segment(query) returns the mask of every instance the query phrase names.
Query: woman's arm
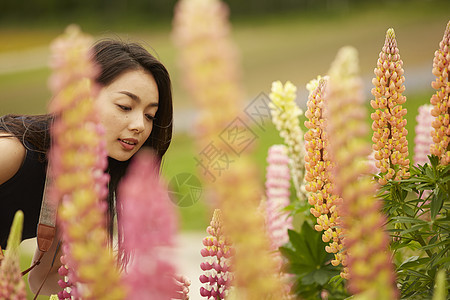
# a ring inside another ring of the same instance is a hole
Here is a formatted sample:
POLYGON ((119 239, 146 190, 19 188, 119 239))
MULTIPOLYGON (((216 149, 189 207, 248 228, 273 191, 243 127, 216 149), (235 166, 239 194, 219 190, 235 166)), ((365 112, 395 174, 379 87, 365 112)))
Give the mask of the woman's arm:
MULTIPOLYGON (((48 271, 51 270, 41 291, 42 294, 55 294, 61 290, 57 282, 61 278, 57 272, 61 264, 60 262, 61 250, 59 249, 56 255, 53 267, 51 267, 54 256, 57 249, 57 245, 59 240, 58 231, 53 242, 53 243, 48 252, 44 254, 39 265, 30 271, 28 279, 31 291, 36 293, 43 281, 48 271)), ((7 181, 15 175, 22 165, 25 158, 26 152, 25 148, 18 138, 8 136, 11 134, 0 131, 0 184, 1 184, 7 181)), ((40 252, 37 248, 32 262, 37 260, 40 254, 40 252)))
MULTIPOLYGON (((39 265, 36 265, 30 272, 28 277, 28 281, 30 288, 33 293, 37 293, 41 285, 46 280, 39 294, 46 295, 56 294, 63 289, 60 288, 57 281, 63 278, 58 274, 58 270, 61 265, 60 258, 62 255, 61 244, 58 249, 58 242, 60 241, 60 237, 58 229, 52 244, 50 248, 43 256, 39 265)), ((41 254, 41 253, 37 247, 34 255, 33 262, 37 260, 41 254)))
POLYGON ((15 175, 20 168, 25 158, 26 151, 25 148, 22 144, 17 138, 13 137, 6 137, 10 135, 0 131, 0 184, 4 183, 15 175))

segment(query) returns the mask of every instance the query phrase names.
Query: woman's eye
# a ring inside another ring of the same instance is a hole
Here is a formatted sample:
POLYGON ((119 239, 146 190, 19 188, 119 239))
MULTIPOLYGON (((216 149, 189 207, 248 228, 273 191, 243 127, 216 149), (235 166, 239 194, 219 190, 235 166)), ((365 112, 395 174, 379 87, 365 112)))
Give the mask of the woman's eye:
POLYGON ((155 119, 155 117, 151 115, 147 114, 145 115, 148 120, 150 121, 154 121, 155 119))
POLYGON ((125 111, 129 111, 132 109, 130 107, 121 105, 117 105, 121 110, 125 111))

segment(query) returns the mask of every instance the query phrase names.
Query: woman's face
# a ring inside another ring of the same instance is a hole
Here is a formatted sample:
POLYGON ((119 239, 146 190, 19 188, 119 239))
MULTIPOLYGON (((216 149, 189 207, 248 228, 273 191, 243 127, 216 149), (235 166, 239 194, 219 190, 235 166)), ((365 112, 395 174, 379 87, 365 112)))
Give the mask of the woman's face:
POLYGON ((96 105, 100 120, 105 129, 105 133, 106 147, 108 156, 119 161, 125 161, 131 158, 141 147, 148 138, 153 128, 153 120, 157 111, 159 98, 157 85, 152 75, 144 70, 132 70, 124 73, 118 77, 110 84, 102 88, 96 101, 96 105))

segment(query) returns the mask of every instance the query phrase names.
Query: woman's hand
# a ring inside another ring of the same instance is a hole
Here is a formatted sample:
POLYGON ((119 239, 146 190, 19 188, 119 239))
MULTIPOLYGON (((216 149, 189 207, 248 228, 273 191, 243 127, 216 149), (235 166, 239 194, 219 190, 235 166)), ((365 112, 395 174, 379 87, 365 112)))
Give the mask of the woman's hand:
MULTIPOLYGON (((58 243, 60 240, 60 236, 57 229, 55 237, 52 244, 50 248, 43 256, 39 265, 36 265, 30 272, 28 277, 28 281, 31 291, 36 294, 41 286, 42 285, 41 289, 40 294, 47 295, 56 294, 63 289, 58 285, 58 281, 62 277, 58 274, 58 270, 61 265, 60 258, 62 254, 61 245, 58 248, 58 243)), ((41 254, 40 250, 37 247, 34 255, 33 262, 34 262, 38 259, 41 254)))
POLYGON ((178 293, 177 298, 174 298, 174 300, 189 300, 189 294, 188 296, 189 291, 189 287, 191 284, 190 280, 185 276, 183 275, 176 275, 175 277, 176 285, 178 286, 177 295, 178 293))

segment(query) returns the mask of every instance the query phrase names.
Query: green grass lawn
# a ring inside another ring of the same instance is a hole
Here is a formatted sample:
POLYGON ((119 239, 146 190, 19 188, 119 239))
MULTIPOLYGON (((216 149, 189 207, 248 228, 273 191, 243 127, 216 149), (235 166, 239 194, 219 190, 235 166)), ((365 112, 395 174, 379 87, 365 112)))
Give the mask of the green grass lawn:
MULTIPOLYGON (((173 141, 166 155, 163 166, 162 173, 168 181, 177 174, 185 172, 193 174, 201 179, 201 168, 196 166, 195 158, 200 151, 196 147, 194 139, 187 134, 177 134, 173 137, 173 141)), ((211 213, 209 204, 203 193, 199 201, 194 205, 189 207, 179 208, 181 229, 186 230, 204 230, 208 224, 211 213)), ((284 143, 283 142, 274 126, 270 123, 263 132, 258 126, 253 128, 258 137, 255 143, 254 152, 252 156, 255 162, 259 167, 261 176, 260 181, 262 186, 264 183, 265 169, 267 165, 266 160, 267 152, 269 147, 274 144, 284 143)), ((410 96, 405 93, 408 97, 407 102, 403 105, 408 111, 406 116, 407 122, 409 154, 412 162, 414 152, 414 138, 415 127, 417 123, 416 118, 419 106, 428 103, 431 96, 430 91, 422 91, 414 94, 410 96)), ((367 104, 367 123, 370 127, 372 122, 370 115, 374 110, 367 104)), ((300 117, 302 129, 306 130, 303 124, 305 117, 300 117)), ((371 132, 367 136, 367 142, 371 144, 371 132)))
MULTIPOLYGON (((233 21, 233 37, 241 53, 242 75, 241 82, 247 92, 246 96, 248 100, 261 92, 268 92, 272 81, 277 80, 290 80, 300 88, 317 75, 326 73, 339 48, 350 44, 358 49, 362 76, 371 76, 379 53, 383 45, 386 30, 390 27, 394 28, 407 76, 409 70, 426 66, 430 71, 434 53, 441 39, 446 25, 449 20, 450 1, 410 1, 390 1, 389 4, 372 4, 345 12, 337 12, 293 13, 261 18, 245 18, 241 17, 233 21)), ((106 24, 92 24, 79 19, 81 28, 96 37, 119 37, 125 40, 134 40, 141 41, 153 51, 167 67, 172 76, 174 93, 174 106, 180 108, 193 106, 182 85, 178 66, 183 63, 176 60, 176 48, 172 44, 170 25, 155 26, 150 23, 143 22, 133 27, 113 26, 106 24)), ((0 84, 1 98, 0 115, 12 111, 24 113, 41 113, 45 111, 50 95, 47 85, 48 70, 44 68, 12 74, 0 74, 0 84)), ((4 41, 0 46, 0 54, 20 51, 37 47, 47 47, 51 40, 64 30, 64 26, 40 29, 36 27, 29 30, 22 28, 0 28, 0 38, 4 41)), ((16 63, 25 64, 19 56, 16 63)), ((40 57, 44 64, 48 58, 40 57)))

